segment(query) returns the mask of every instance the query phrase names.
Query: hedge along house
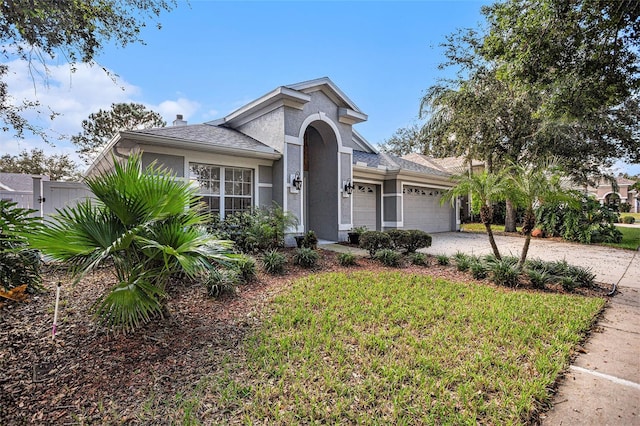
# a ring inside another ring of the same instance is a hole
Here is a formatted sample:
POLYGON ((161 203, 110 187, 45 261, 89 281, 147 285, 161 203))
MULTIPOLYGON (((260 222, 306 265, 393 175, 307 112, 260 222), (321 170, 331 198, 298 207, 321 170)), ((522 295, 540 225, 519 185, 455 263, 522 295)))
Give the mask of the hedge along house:
POLYGON ((370 230, 402 229, 419 229, 429 232, 451 231, 460 228, 456 210, 449 203, 439 204, 443 192, 451 186, 450 173, 379 152, 353 129, 354 125, 367 120, 367 116, 328 77, 279 87, 221 119, 201 124, 189 125, 179 116, 171 127, 119 132, 87 171, 89 175, 109 167, 112 157, 122 158, 134 152, 142 152, 143 167, 156 161, 180 177, 191 180, 198 188, 208 207, 222 217, 257 207, 270 207, 275 202, 300 219, 298 229, 288 231, 290 244, 293 236, 313 229, 320 239, 332 241, 346 240, 347 233, 354 227, 365 226, 370 230))

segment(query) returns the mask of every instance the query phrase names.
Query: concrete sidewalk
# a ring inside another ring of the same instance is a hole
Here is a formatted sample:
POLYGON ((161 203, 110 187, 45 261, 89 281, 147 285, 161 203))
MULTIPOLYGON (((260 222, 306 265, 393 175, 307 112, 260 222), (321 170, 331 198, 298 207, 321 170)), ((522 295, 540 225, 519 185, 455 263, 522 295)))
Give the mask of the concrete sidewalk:
MULTIPOLYGON (((618 285, 618 292, 609 302, 596 330, 588 339, 581 354, 574 361, 567 372, 552 403, 552 409, 541 416, 544 425, 640 425, 640 253, 600 246, 589 246, 534 238, 531 243, 528 258, 538 258, 549 261, 564 260, 572 264, 591 268, 600 282, 618 285)), ((441 254, 454 255, 457 251, 481 256, 492 252, 486 235, 460 232, 433 234, 432 246, 419 251, 434 255, 441 254)), ((509 236, 495 236, 501 254, 519 256, 525 238, 509 236)), ((367 255, 364 251, 334 244, 322 247, 339 251, 351 251, 356 254, 367 255)))

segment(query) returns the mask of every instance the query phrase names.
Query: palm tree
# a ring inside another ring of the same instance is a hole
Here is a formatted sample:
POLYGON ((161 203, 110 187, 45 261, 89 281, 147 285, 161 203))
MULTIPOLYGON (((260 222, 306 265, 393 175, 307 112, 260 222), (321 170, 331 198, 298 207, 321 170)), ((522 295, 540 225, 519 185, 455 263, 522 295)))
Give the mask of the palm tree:
POLYGON ((189 183, 176 178, 163 169, 153 164, 143 170, 141 164, 141 155, 131 155, 123 165, 116 162, 113 169, 85 181, 96 198, 61 210, 42 231, 31 236, 30 243, 55 260, 62 261, 70 266, 72 275, 78 281, 86 274, 108 261, 113 263, 115 283, 111 290, 100 296, 93 306, 96 317, 102 322, 117 329, 128 331, 162 314, 169 278, 180 271, 192 277, 208 269, 211 261, 225 261, 231 242, 215 240, 204 228, 210 216, 201 209, 195 190, 189 183))
POLYGON ((569 204, 579 204, 574 192, 569 190, 565 184, 566 180, 564 174, 554 161, 547 161, 540 164, 524 166, 511 164, 508 181, 510 187, 508 191, 515 205, 525 209, 522 232, 525 236, 525 241, 518 265, 522 267, 527 258, 532 232, 536 225, 536 217, 535 210, 544 203, 553 202, 563 202, 569 204))
POLYGON ((476 215, 479 211, 481 221, 485 226, 494 255, 497 259, 501 258, 491 227, 493 212, 492 203, 498 201, 503 200, 509 188, 504 172, 492 173, 485 171, 482 173, 457 175, 452 178, 457 184, 443 195, 442 202, 449 201, 453 202, 458 197, 470 195, 473 200, 473 210, 476 215))

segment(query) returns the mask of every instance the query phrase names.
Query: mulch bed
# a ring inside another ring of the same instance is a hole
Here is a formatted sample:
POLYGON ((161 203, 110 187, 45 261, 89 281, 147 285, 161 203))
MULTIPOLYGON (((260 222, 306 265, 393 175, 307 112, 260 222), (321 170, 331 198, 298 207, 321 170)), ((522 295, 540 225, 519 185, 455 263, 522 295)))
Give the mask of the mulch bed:
MULTIPOLYGON (((127 335, 108 333, 94 323, 89 313, 92 303, 112 284, 111 269, 104 268, 88 276, 74 287, 65 272, 48 267, 43 274, 44 291, 21 303, 4 303, 0 309, 0 424, 47 424, 116 423, 141 424, 138 414, 150 395, 161 401, 173 401, 179 392, 189 393, 203 375, 209 375, 217 371, 216 359, 239 357, 244 338, 259 322, 261 308, 296 279, 313 273, 331 271, 390 270, 369 259, 358 259, 359 266, 347 268, 339 267, 336 253, 320 250, 321 259, 316 270, 307 270, 288 264, 288 273, 282 276, 271 276, 260 272, 256 282, 241 286, 236 294, 215 299, 208 297, 202 285, 189 282, 174 283, 171 287, 166 316, 149 323, 135 333, 127 335), (56 284, 62 282, 58 332, 54 340, 51 334, 56 284)), ((478 282, 453 267, 433 266, 427 267, 405 266, 403 272, 429 275, 455 281, 478 282)), ((155 421, 166 424, 171 415, 162 411, 162 405, 154 408, 155 421)), ((588 291, 593 295, 604 295, 608 289, 595 289, 588 291)))

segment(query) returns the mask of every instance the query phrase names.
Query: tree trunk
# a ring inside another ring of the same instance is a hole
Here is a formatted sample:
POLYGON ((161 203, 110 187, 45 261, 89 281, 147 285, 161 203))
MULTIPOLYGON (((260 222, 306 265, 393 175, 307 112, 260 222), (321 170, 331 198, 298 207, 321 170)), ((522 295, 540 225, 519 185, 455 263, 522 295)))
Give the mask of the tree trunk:
POLYGON ((525 241, 521 255, 518 265, 521 269, 522 268, 526 260, 531 239, 531 235, 536 223, 535 214, 531 205, 526 211, 524 217, 522 230, 526 237, 525 241))
POLYGON ((502 260, 492 231, 490 223, 485 223, 486 230, 489 237, 490 244, 492 248, 493 252, 495 256, 498 260, 502 260))
POLYGON ((530 243, 531 239, 531 233, 529 232, 526 236, 525 241, 521 255, 518 265, 519 268, 522 268, 526 260, 528 253, 530 243))
POLYGON ((507 199, 506 202, 505 228, 505 232, 516 232, 516 209, 513 204, 511 200, 507 199))
POLYGON ((480 215, 482 223, 484 224, 488 234, 489 238, 490 244, 495 255, 498 260, 502 260, 491 228, 492 208, 486 205, 483 205, 480 210, 480 215))

